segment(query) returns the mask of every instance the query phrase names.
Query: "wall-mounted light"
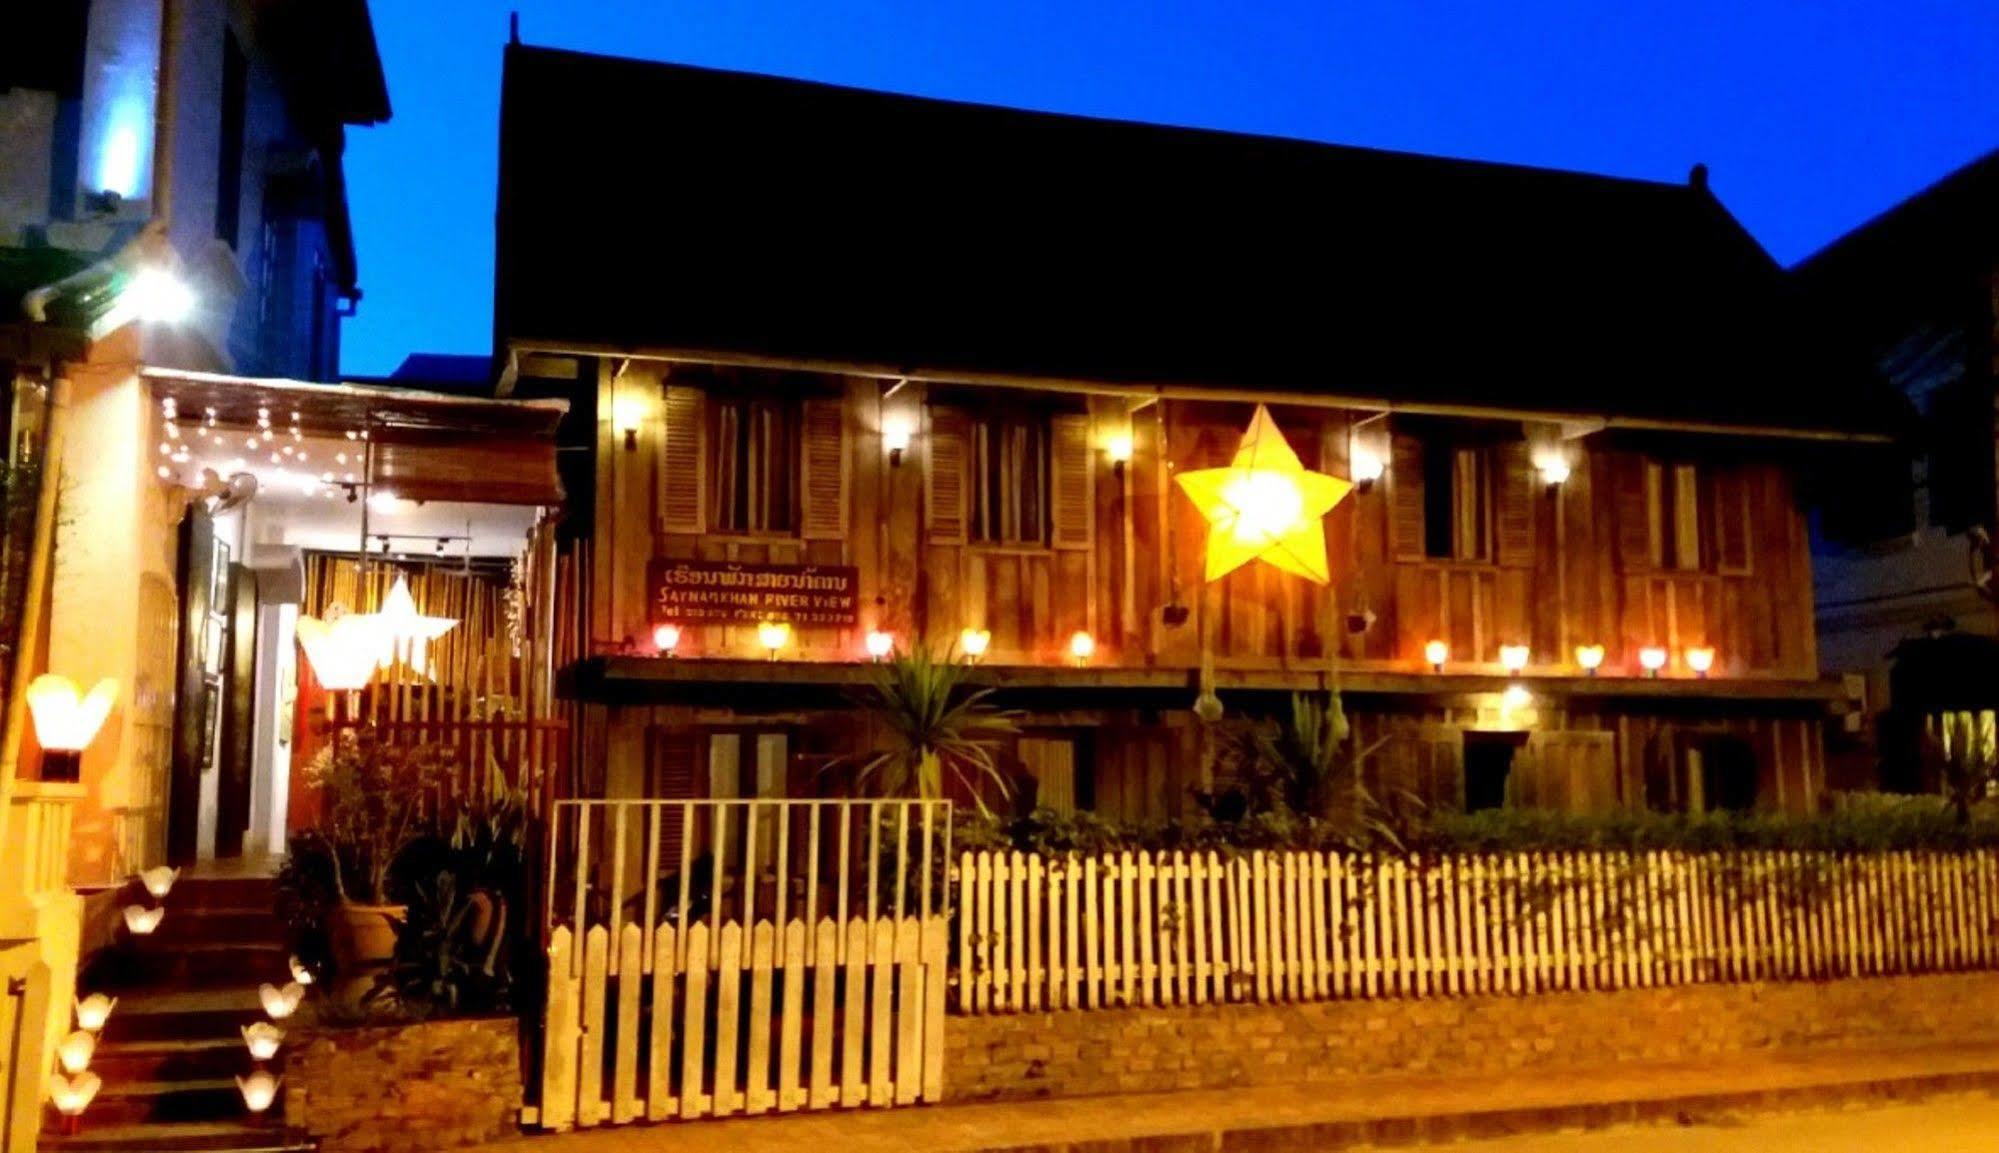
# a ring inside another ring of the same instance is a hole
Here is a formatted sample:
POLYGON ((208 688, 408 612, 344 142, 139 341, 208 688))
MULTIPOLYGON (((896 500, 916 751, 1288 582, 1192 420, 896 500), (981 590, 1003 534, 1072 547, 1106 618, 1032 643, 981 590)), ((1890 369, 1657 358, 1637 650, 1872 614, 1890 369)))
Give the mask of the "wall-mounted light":
POLYGON ((1515 683, 1507 686, 1501 697, 1502 708, 1507 711, 1516 711, 1527 708, 1533 701, 1532 693, 1522 684, 1515 683))
POLYGON ((989 630, 971 628, 967 628, 961 631, 959 642, 960 648, 970 663, 976 663, 983 658, 989 646, 991 635, 989 630))
POLYGON ((57 1046, 57 1059, 64 1071, 73 1076, 82 1072, 86 1069, 94 1053, 97 1038, 95 1034, 87 1030, 76 1030, 68 1034, 57 1046))
POLYGON ((1449 647, 1447 643, 1441 640, 1431 640, 1424 646, 1424 659, 1431 665, 1434 672, 1442 674, 1445 665, 1449 658, 1449 647))
POLYGON ((1510 673, 1519 673, 1527 667, 1531 654, 1530 646, 1523 644, 1503 645, 1499 648, 1500 663, 1510 673))
POLYGON ((872 661, 879 663, 886 659, 893 650, 894 642, 893 635, 885 630, 875 629, 868 632, 865 638, 865 648, 872 661))
POLYGON ((674 658, 683 630, 676 624, 660 624, 653 629, 653 641, 657 652, 669 658, 674 658))
POLYGON ((281 1079, 262 1069, 246 1077, 239 1076, 235 1079, 247 1109, 252 1113, 263 1113, 274 1102, 281 1079))
POLYGON ((1571 466, 1569 461, 1559 448, 1546 448, 1535 454, 1533 464, 1543 484, 1551 488, 1559 486, 1566 482, 1571 476, 1571 466))
POLYGON ((193 291, 174 274, 158 267, 147 267, 139 270, 120 293, 119 306, 144 323, 176 324, 187 318, 194 308, 195 298, 193 291))
POLYGON ((646 403, 642 396, 634 391, 627 390, 618 393, 612 401, 612 412, 613 426, 622 434, 625 450, 636 451, 638 447, 638 433, 648 412, 646 403))
POLYGON ((1577 646, 1574 651, 1575 663, 1584 670, 1587 676, 1595 676, 1603 662, 1606 654, 1605 646, 1599 644, 1577 646))
POLYGON ((1667 662, 1668 656, 1666 649, 1656 646, 1647 646, 1639 650, 1638 659, 1647 676, 1656 678, 1667 662))
POLYGON ((34 724, 36 737, 44 752, 42 775, 45 780, 74 782, 80 778, 81 754, 101 729, 116 699, 117 683, 109 679, 100 680, 85 697, 72 680, 56 674, 45 674, 32 681, 26 691, 27 702, 34 724))
POLYGON ((1121 476, 1134 454, 1134 440, 1130 429, 1110 433, 1105 442, 1105 453, 1111 463, 1115 474, 1121 476))
POLYGON ((1069 648, 1070 653, 1078 667, 1086 664, 1094 653, 1096 644, 1091 634, 1086 631, 1078 630, 1070 637, 1069 648))
POLYGON ((156 900, 164 900, 170 893, 179 875, 179 868, 166 865, 161 865, 141 872, 138 876, 144 889, 156 900))
POLYGON ((791 625, 786 621, 766 620, 758 625, 759 642, 767 651, 768 659, 775 661, 779 652, 790 642, 792 632, 791 625))
POLYGON ((241 1027, 241 1033, 247 1049, 255 1061, 270 1061, 277 1053, 285 1035, 284 1030, 269 1022, 258 1022, 241 1027))
POLYGON ((908 417, 898 414, 885 417, 882 426, 882 444, 888 455, 892 467, 899 467, 904 453, 909 447, 913 432, 913 427, 908 417))
POLYGON ((1350 465, 1351 478, 1361 491, 1368 492, 1385 475, 1386 463, 1380 453, 1370 446, 1356 444, 1351 448, 1350 465))
POLYGON ((147 936, 153 933, 162 921, 166 911, 163 906, 150 908, 135 904, 125 906, 122 911, 123 920, 128 931, 135 936, 147 936))
POLYGON ((1716 653, 1714 648, 1704 646, 1686 649, 1683 654, 1683 658, 1688 668, 1701 678, 1706 678, 1712 669, 1715 661, 1716 653))
POLYGON ((117 998, 100 992, 78 999, 74 1002, 77 1027, 92 1032, 102 1031, 117 1002, 117 998))

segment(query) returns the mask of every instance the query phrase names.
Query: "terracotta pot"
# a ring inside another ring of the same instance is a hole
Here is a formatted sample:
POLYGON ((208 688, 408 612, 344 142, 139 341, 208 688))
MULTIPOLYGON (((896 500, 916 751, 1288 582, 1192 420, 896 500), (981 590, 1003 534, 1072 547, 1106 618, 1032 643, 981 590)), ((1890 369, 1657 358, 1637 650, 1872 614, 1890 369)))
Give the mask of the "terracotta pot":
POLYGON ((406 905, 372 905, 344 902, 334 906, 328 918, 329 943, 340 973, 354 975, 384 966, 392 959, 396 937, 393 918, 399 919, 406 914, 406 905))

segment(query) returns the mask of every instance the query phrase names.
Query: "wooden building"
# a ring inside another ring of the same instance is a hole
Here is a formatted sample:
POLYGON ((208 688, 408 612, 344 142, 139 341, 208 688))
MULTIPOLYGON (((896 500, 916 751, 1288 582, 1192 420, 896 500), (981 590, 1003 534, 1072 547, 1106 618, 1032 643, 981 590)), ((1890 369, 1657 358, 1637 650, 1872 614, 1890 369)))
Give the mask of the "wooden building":
POLYGON ((625 796, 838 796, 875 734, 852 702, 874 632, 944 650, 969 629, 990 638, 975 675, 1024 712, 1023 733, 1002 756, 1049 804, 1150 821, 1185 814, 1204 771, 1196 698, 1212 691, 1232 718, 1268 713, 1294 692, 1339 684, 1382 781, 1415 789, 1437 805, 1811 809, 1823 792, 1822 725, 1840 690, 1818 680, 1805 484, 1887 427, 1869 377, 1802 340, 1780 271, 1707 190, 1704 172, 1667 184, 974 106, 514 45, 506 53, 498 224, 496 326, 503 390, 571 398, 562 690, 577 706, 583 792, 625 796), (1331 580, 1323 585, 1257 561, 1206 581, 1207 523, 1175 477, 1226 465, 1262 405, 1304 467, 1357 484, 1323 519, 1331 580))

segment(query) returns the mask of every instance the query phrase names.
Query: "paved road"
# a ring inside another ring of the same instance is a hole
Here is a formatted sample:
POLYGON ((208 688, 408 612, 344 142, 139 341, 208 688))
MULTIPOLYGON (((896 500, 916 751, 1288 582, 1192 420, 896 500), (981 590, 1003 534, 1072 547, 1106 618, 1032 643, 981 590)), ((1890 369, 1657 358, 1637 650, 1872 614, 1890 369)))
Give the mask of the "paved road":
POLYGON ((1999 1097, 1949 1097, 1912 1105, 1729 1118, 1724 1116, 1692 1125, 1623 1127, 1599 1131, 1536 1135, 1450 1145, 1465 1153, 1775 1153, 1992 1153, 1999 1148, 1999 1097))

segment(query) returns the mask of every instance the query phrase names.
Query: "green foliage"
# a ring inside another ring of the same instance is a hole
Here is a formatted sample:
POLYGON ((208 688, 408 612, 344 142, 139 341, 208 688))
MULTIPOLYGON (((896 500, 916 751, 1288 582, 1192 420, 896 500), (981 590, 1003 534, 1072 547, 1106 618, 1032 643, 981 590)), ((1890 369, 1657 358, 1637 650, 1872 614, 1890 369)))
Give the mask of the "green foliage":
POLYGON ((428 802, 433 798, 441 776, 436 750, 426 745, 398 746, 385 743, 372 727, 341 732, 306 768, 306 781, 321 792, 323 810, 315 832, 333 855, 335 889, 340 900, 363 904, 383 904, 389 899, 391 873, 399 855, 425 827, 428 802))
POLYGON ((1287 712, 1275 720, 1238 729, 1226 739, 1216 766, 1232 783, 1218 794, 1196 794, 1197 805, 1218 825, 1246 825, 1245 835, 1260 841, 1302 836, 1316 844, 1358 849, 1399 843, 1399 837, 1365 783, 1360 768, 1376 746, 1356 750, 1338 692, 1292 695, 1287 712))
POLYGON ((1444 854, 1579 850, 1603 851, 1773 849, 1843 853, 1913 850, 1952 851, 1999 846, 1999 804, 1975 805, 1962 823, 1944 798, 1857 794, 1846 797, 1835 811, 1811 817, 1769 813, 1660 814, 1635 810, 1580 815, 1528 809, 1505 809, 1469 814, 1436 812, 1369 845, 1356 847, 1344 825, 1279 810, 1264 810, 1234 821, 1217 821, 1203 814, 1181 822, 1136 823, 1111 821, 1088 813, 1062 815, 1045 809, 1013 819, 968 814, 961 817, 953 835, 958 850, 1093 854, 1126 850, 1210 850, 1223 854, 1252 850, 1376 848, 1435 856, 1444 854))
POLYGON ((875 782, 883 795, 935 799, 943 796, 947 780, 955 784, 984 812, 986 791, 1010 796, 1012 784, 998 766, 993 750, 998 740, 1017 732, 1014 716, 987 704, 991 689, 968 690, 964 683, 966 666, 946 656, 940 659, 921 641, 871 669, 871 683, 860 700, 888 732, 892 747, 873 756, 860 767, 859 780, 875 782))

